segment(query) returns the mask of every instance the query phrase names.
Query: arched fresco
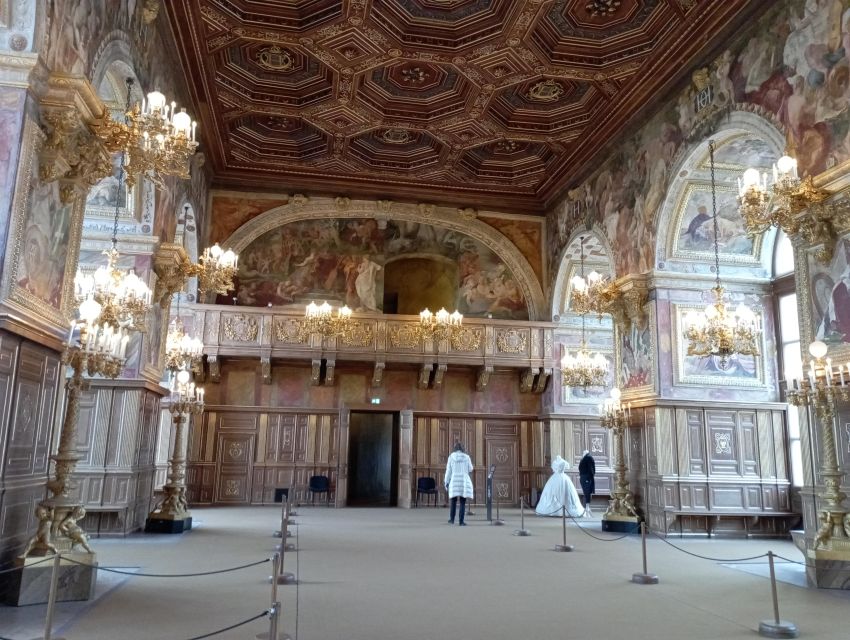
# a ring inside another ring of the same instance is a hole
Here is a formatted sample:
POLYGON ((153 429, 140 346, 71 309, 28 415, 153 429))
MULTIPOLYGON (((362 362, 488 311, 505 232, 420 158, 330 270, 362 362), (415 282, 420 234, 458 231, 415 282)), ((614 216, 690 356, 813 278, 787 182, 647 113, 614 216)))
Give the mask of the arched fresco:
POLYGON ((299 303, 319 298, 326 298, 365 311, 381 311, 383 304, 383 268, 387 261, 401 256, 455 261, 458 265, 454 296, 458 310, 467 315, 519 319, 537 319, 542 311, 542 292, 531 267, 514 246, 494 230, 473 218, 461 218, 455 209, 426 205, 346 200, 343 206, 333 200, 320 198, 306 202, 296 198, 294 202, 267 211, 239 228, 225 244, 240 254, 240 270, 236 297, 239 303, 255 305, 299 303))

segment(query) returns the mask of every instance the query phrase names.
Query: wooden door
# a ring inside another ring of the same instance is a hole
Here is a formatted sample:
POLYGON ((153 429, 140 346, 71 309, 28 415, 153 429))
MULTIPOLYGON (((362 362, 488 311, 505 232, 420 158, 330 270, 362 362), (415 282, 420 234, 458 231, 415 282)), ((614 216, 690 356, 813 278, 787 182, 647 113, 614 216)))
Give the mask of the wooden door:
POLYGON ((216 502, 234 504, 249 504, 251 492, 252 464, 254 456, 254 449, 255 433, 226 432, 217 434, 217 467, 216 502))
POLYGON ((518 481, 518 443, 516 438, 493 437, 486 439, 486 452, 487 468, 494 464, 496 465, 493 478, 493 496, 494 502, 498 496, 500 504, 513 506, 518 503, 518 495, 517 491, 518 481))

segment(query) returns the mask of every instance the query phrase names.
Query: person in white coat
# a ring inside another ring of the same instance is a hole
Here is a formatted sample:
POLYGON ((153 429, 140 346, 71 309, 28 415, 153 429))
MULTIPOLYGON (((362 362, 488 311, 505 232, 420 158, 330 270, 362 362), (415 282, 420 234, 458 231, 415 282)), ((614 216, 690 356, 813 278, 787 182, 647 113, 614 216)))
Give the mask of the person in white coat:
POLYGON ((551 463, 553 474, 547 482, 540 496, 536 509, 537 514, 543 516, 561 516, 563 512, 563 507, 566 506, 567 514, 573 517, 581 517, 585 511, 580 502, 579 497, 573 482, 566 472, 571 465, 559 455, 551 463))
POLYGON ((444 482, 451 503, 448 524, 454 524, 457 502, 460 498, 459 525, 465 526, 464 518, 465 514, 466 500, 473 498, 473 485, 469 474, 474 470, 470 456, 464 452, 462 444, 458 442, 454 446, 453 452, 449 454, 444 482))

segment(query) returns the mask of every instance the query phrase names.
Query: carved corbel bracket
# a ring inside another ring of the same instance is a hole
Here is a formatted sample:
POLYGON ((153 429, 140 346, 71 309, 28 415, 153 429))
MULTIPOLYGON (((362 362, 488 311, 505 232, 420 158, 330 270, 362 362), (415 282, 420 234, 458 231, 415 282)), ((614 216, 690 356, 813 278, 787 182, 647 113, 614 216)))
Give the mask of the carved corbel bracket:
POLYGON ((480 392, 485 390, 488 386, 490 377, 493 372, 493 365, 486 365, 478 369, 476 381, 476 390, 480 392))
POLYGON ((324 386, 329 387, 333 386, 334 382, 335 360, 325 360, 325 372, 323 384, 324 386))
POLYGON ((437 365, 434 371, 434 375, 432 385, 432 389, 440 389, 442 386, 443 380, 447 369, 447 365, 442 363, 437 365))
POLYGON ((311 362, 311 386, 320 386, 321 382, 322 359, 313 359, 311 362))
POLYGON ((154 298, 163 308, 167 308, 173 295, 182 290, 187 278, 190 261, 186 252, 182 246, 171 243, 162 243, 154 257, 154 270, 157 276, 157 280, 154 293, 154 298))
POLYGON ((529 393, 534 389, 535 383, 535 379, 539 371, 539 368, 534 367, 530 367, 526 369, 523 369, 520 375, 520 393, 529 393))
POLYGON ((372 387, 381 387, 383 380, 383 375, 385 367, 385 362, 381 361, 375 361, 374 366, 372 380, 372 387))
POLYGON ((552 369, 544 368, 539 370, 539 373, 536 378, 534 383, 533 390, 534 393, 540 394, 544 392, 546 388, 549 379, 552 373, 552 369))
POLYGON ((418 387, 421 389, 425 389, 429 388, 431 375, 433 370, 434 365, 431 363, 426 363, 421 366, 418 379, 418 387))
POLYGON ((623 332, 628 331, 632 323, 642 330, 645 328, 648 320, 648 316, 645 310, 645 306, 648 300, 648 286, 645 278, 631 278, 613 284, 609 293, 609 298, 605 306, 605 311, 611 315, 618 328, 623 332))
POLYGON ((209 378, 211 382, 215 383, 219 383, 221 378, 220 363, 218 359, 217 355, 208 355, 207 360, 209 371, 209 378))

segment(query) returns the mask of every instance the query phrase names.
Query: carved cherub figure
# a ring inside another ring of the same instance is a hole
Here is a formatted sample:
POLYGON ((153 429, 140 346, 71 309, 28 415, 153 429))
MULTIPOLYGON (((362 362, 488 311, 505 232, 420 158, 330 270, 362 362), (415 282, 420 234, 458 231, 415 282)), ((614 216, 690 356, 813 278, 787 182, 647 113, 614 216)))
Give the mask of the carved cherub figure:
POLYGON ((86 535, 82 528, 76 522, 85 516, 85 509, 81 506, 77 506, 68 514, 59 526, 60 531, 71 541, 71 549, 73 550, 74 546, 79 545, 83 547, 88 553, 95 553, 88 543, 86 535))
POLYGON ((49 551, 56 554, 57 550, 51 542, 51 529, 53 513, 53 509, 41 504, 36 507, 35 514, 38 521, 37 530, 35 534, 29 541, 22 555, 26 558, 31 552, 35 551, 35 555, 47 555, 49 551))

